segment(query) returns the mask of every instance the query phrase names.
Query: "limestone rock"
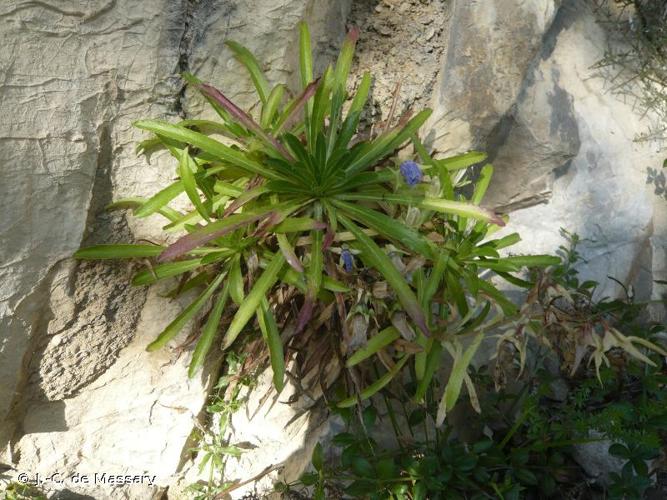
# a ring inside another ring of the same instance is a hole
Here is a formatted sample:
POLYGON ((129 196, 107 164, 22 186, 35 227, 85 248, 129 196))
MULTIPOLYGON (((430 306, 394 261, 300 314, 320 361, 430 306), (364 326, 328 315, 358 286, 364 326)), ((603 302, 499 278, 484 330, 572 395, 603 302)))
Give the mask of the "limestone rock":
MULTIPOLYGON (((1 81, 0 107, 7 118, 0 125, 0 240, 0 432, 1 461, 23 471, 60 474, 105 472, 156 475, 156 485, 125 486, 66 484, 43 485, 49 490, 65 489, 106 498, 147 498, 158 495, 181 465, 181 458, 220 361, 215 355, 200 377, 188 381, 186 374, 189 353, 172 350, 149 354, 143 349, 182 307, 158 295, 156 290, 131 289, 127 284, 132 270, 128 264, 76 263, 69 259, 78 246, 146 238, 156 242, 164 241, 159 217, 137 220, 120 213, 107 214, 103 208, 113 200, 129 196, 149 197, 174 178, 174 163, 165 152, 154 154, 149 162, 135 154, 135 144, 146 135, 130 126, 134 119, 149 117, 175 121, 189 113, 198 113, 202 100, 185 94, 178 74, 185 70, 196 72, 221 88, 241 105, 249 105, 249 80, 222 44, 229 37, 244 43, 267 63, 269 78, 282 81, 293 76, 298 20, 310 19, 316 51, 328 50, 342 39, 349 3, 324 0, 286 0, 279 2, 196 1, 70 0, 54 3, 11 0, 0 5, 0 40, 7 49, 0 54, 1 81)), ((183 341, 186 331, 172 346, 183 341)))
POLYGON ((543 36, 549 29, 557 10, 558 2, 551 0, 524 2, 513 0, 496 0, 481 2, 471 2, 464 0, 453 0, 448 27, 448 39, 433 100, 434 113, 431 120, 432 132, 427 138, 437 150, 444 153, 461 152, 485 145, 486 139, 516 101, 527 73, 534 59, 541 49, 543 36))
POLYGON ((635 142, 635 136, 650 122, 633 107, 632 102, 624 101, 608 90, 606 81, 596 76, 591 67, 601 57, 606 46, 606 35, 588 6, 578 2, 566 2, 558 15, 548 52, 543 53, 528 79, 513 113, 508 132, 498 148, 494 163, 496 174, 489 200, 492 205, 519 209, 512 212, 507 232, 519 232, 524 240, 510 252, 554 253, 564 241, 559 234, 560 227, 579 234, 583 241, 580 247, 582 279, 593 279, 601 283, 599 296, 616 296, 624 291, 606 276, 612 276, 626 285, 635 285, 638 300, 646 300, 654 292, 650 277, 654 269, 664 269, 664 261, 651 243, 665 237, 665 201, 652 194, 646 182, 646 167, 661 165, 664 155, 653 144, 635 142), (520 206, 537 202, 541 204, 525 208, 520 206))

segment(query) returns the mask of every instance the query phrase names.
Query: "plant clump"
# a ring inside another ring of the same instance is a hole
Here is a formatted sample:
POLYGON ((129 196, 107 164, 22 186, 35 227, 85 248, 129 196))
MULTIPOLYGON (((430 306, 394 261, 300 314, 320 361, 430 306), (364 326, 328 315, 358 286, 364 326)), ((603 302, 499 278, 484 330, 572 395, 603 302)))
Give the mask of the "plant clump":
MULTIPOLYGON (((358 133, 359 121, 371 87, 371 74, 364 74, 353 94, 348 94, 347 83, 358 33, 353 29, 346 38, 336 62, 314 76, 308 27, 300 24, 300 89, 290 98, 285 84, 270 85, 254 55, 233 41, 227 44, 248 71, 260 104, 255 115, 239 108, 221 91, 189 74, 183 76, 217 112, 220 121, 189 119, 174 123, 150 119, 136 121, 135 126, 152 134, 137 149, 144 152, 162 147, 175 159, 177 179, 149 199, 119 199, 109 208, 132 209, 135 217, 163 216, 165 233, 181 233, 171 245, 145 244, 99 245, 78 250, 77 259, 137 259, 148 264, 132 278, 133 285, 148 285, 176 277, 179 281, 174 296, 196 288, 200 294, 146 348, 151 351, 165 347, 193 320, 201 319, 189 371, 193 377, 214 345, 228 350, 236 341, 260 333, 265 343, 276 389, 282 391, 291 365, 302 385, 328 387, 346 372, 347 396, 336 403, 341 408, 350 408, 376 395, 408 367, 416 382, 412 396, 422 402, 443 359, 449 358, 452 370, 439 398, 436 424, 441 425, 464 389, 477 409, 475 387, 468 371, 486 333, 496 332, 499 350, 509 343, 514 346, 524 363, 527 338, 542 336, 543 326, 528 307, 520 308, 498 289, 498 280, 529 290, 536 285, 522 274, 529 268, 554 266, 561 261, 552 255, 501 255, 520 239, 517 233, 495 236, 508 219, 480 206, 494 171, 483 153, 474 151, 443 159, 421 142, 419 133, 431 110, 389 118, 367 138, 358 133), (185 214, 172 208, 169 203, 184 192, 194 208, 185 214)), ((580 354, 585 356, 593 345, 596 367, 604 361, 604 352, 617 346, 636 354, 635 342, 656 350, 655 345, 629 338, 614 330, 590 331, 580 354)), ((544 294, 563 293, 557 285, 543 284, 544 294)))

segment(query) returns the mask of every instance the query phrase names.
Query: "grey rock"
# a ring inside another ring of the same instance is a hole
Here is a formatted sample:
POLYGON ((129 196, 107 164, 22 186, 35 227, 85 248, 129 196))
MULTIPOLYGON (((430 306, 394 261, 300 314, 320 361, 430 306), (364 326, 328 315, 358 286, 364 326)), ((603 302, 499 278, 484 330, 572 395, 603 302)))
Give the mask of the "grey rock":
POLYGON ((149 498, 160 493, 181 466, 181 458, 221 360, 214 355, 200 376, 187 380, 188 354, 169 349, 149 354, 144 348, 183 307, 159 296, 157 290, 132 289, 127 284, 133 269, 126 264, 76 263, 69 258, 82 245, 147 239, 165 242, 158 217, 136 220, 119 213, 107 214, 103 208, 113 200, 129 196, 149 196, 174 179, 174 165, 166 153, 153 154, 150 164, 133 150, 144 134, 130 126, 137 118, 150 117, 172 121, 201 112, 203 100, 184 92, 178 73, 187 69, 214 83, 242 105, 252 105, 249 80, 222 44, 229 37, 245 44, 266 62, 271 81, 295 80, 297 21, 310 20, 316 54, 334 50, 342 38, 350 1, 298 0, 237 2, 204 0, 165 1, 112 0, 39 2, 7 1, 0 6, 0 40, 5 48, 1 55, 0 109, 7 118, 0 125, 0 315, 0 459, 20 470, 68 475, 75 472, 146 473, 156 476, 156 486, 44 485, 50 491, 63 488, 101 498, 149 498))
POLYGON ((486 139, 514 104, 520 92, 527 73, 534 59, 541 50, 543 36, 548 31, 557 11, 558 2, 551 0, 524 2, 516 0, 494 0, 483 2, 471 2, 464 0, 453 0, 448 25, 448 37, 438 79, 438 83, 433 99, 434 112, 430 123, 433 129, 427 139, 437 150, 444 153, 461 152, 484 145, 486 139))

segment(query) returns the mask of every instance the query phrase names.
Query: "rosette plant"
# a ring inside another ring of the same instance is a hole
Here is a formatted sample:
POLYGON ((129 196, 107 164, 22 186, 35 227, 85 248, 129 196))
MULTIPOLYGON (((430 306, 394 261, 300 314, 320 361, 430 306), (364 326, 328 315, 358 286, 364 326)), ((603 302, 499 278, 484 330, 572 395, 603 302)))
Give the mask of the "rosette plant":
POLYGON ((194 374, 221 333, 223 350, 231 346, 241 333, 260 330, 267 344, 277 390, 283 388, 286 360, 295 355, 306 373, 336 358, 350 367, 377 354, 387 370, 357 394, 339 404, 347 406, 380 390, 414 356, 421 398, 445 348, 456 359, 443 412, 457 398, 479 336, 464 351, 458 338, 482 331, 488 324, 517 310, 480 272, 490 270, 516 282, 509 274, 528 264, 550 264, 549 257, 500 257, 497 251, 519 240, 517 234, 491 241, 488 236, 505 222, 501 217, 479 205, 490 180, 492 166, 483 166, 472 190, 467 168, 484 161, 483 153, 472 152, 446 159, 433 159, 417 136, 431 111, 389 119, 365 135, 359 133, 361 116, 372 84, 368 72, 361 77, 352 96, 346 90, 358 32, 348 33, 337 60, 318 78, 314 77, 308 27, 300 24, 300 90, 289 99, 286 84, 270 85, 254 55, 236 43, 227 44, 248 71, 260 101, 256 117, 238 107, 219 90, 187 74, 186 81, 203 95, 220 117, 220 121, 189 120, 173 123, 157 120, 139 120, 134 126, 153 134, 139 149, 165 147, 177 161, 177 180, 148 199, 121 199, 111 208, 133 208, 136 218, 158 214, 168 219, 165 231, 185 233, 172 244, 101 245, 82 249, 75 256, 81 259, 128 258, 149 259, 151 264, 134 276, 133 285, 149 285, 159 280, 180 276, 180 291, 201 287, 203 291, 148 347, 149 352, 166 346, 192 318, 205 316, 191 362, 190 375, 194 374), (181 214, 168 204, 184 192, 195 209, 181 214), (308 359, 302 359, 307 342, 320 346, 308 359), (403 162, 395 159, 396 152, 404 149, 403 162), (358 317, 366 327, 360 331, 358 317))

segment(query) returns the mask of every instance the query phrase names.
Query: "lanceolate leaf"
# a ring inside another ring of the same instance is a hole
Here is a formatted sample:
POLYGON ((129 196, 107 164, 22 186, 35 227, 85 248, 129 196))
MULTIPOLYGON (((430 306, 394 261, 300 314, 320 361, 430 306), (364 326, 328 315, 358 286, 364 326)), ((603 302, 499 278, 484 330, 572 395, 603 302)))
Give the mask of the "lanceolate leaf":
POLYGON ((258 323, 264 340, 268 346, 273 375, 273 384, 279 394, 284 388, 285 362, 282 342, 276 321, 268 305, 268 301, 264 297, 257 312, 258 323))
POLYGON ((401 336, 399 331, 394 327, 388 327, 370 338, 365 346, 362 347, 347 359, 346 366, 349 368, 374 355, 381 349, 389 345, 401 336))
POLYGON ((295 252, 293 247, 285 235, 280 233, 276 235, 280 250, 281 250, 288 264, 297 271, 303 273, 304 269, 300 261, 295 252))
POLYGON ((505 226, 505 222, 497 215, 490 211, 468 203, 447 200, 438 198, 422 197, 403 194, 374 194, 357 193, 353 194, 344 194, 338 195, 335 197, 342 200, 365 201, 383 201, 391 203, 396 203, 415 206, 427 210, 473 218, 488 221, 501 226, 505 226))
POLYGON ((313 104, 309 100, 314 96, 320 84, 320 78, 308 84, 302 93, 290 103, 278 120, 275 127, 275 132, 277 136, 284 131, 289 131, 293 125, 298 119, 300 113, 306 103, 310 105, 313 104))
POLYGON ((181 330, 195 315, 202 308, 206 302, 221 283, 225 276, 224 272, 218 276, 195 301, 191 304, 169 324, 161 334, 152 343, 147 346, 147 351, 153 351, 159 349, 165 345, 178 334, 181 330))
POLYGON ((192 259, 155 265, 136 274, 132 281, 132 285, 137 286, 152 284, 158 280, 176 276, 192 270, 196 269, 202 265, 202 259, 192 259))
POLYGON ((188 375, 191 379, 203 363, 212 345, 218 330, 219 324, 227 302, 229 294, 229 286, 226 282, 222 291, 218 297, 213 308, 210 313, 206 323, 198 340, 193 355, 188 371, 188 375))
POLYGON ((553 265, 557 265, 561 263, 560 257, 548 255, 528 255, 524 256, 512 256, 501 259, 520 267, 545 267, 553 265))
POLYGON ((491 180, 493 173, 493 169, 492 165, 488 164, 481 169, 479 177, 475 185, 473 196, 471 202, 477 205, 480 204, 487 190, 491 180))
POLYGON ((167 205, 170 201, 183 192, 184 188, 183 184, 180 180, 171 184, 157 193, 157 194, 152 197, 134 212, 134 215, 138 217, 146 217, 158 211, 167 205))
POLYGON ((223 220, 209 224, 201 230, 187 235, 181 238, 171 245, 160 254, 159 261, 164 262, 174 259, 189 252, 194 249, 237 229, 246 226, 251 223, 256 222, 267 217, 272 212, 266 212, 258 214, 248 213, 230 215, 223 220))
POLYGON ((339 215, 338 219, 355 237, 362 252, 362 259, 369 265, 377 269, 384 277, 396 293, 397 297, 407 313, 411 316, 416 325, 421 329, 424 334, 428 336, 429 332, 425 316, 418 301, 406 280, 399 272, 389 258, 377 245, 373 240, 369 237, 355 224, 344 216, 339 215))
POLYGON ((397 243, 413 251, 417 254, 427 257, 431 257, 433 253, 432 245, 425 238, 412 228, 401 222, 378 211, 373 210, 360 205, 356 205, 341 201, 332 200, 332 203, 350 217, 375 230, 380 234, 393 240, 397 243))
POLYGON ((269 85, 257 60, 249 50, 236 42, 232 41, 227 41, 226 44, 234 53, 236 58, 247 68, 262 103, 266 103, 269 92, 269 85))
MULTIPOLYGON (((136 209, 145 204, 148 200, 138 197, 129 197, 127 198, 119 199, 106 206, 106 210, 131 209, 136 209)), ((179 212, 167 206, 164 206, 156 212, 173 222, 177 220, 182 216, 179 212)))
POLYGON ((181 127, 157 120, 140 120, 133 123, 137 128, 148 130, 157 134, 187 143, 201 149, 214 156, 230 163, 250 173, 261 175, 269 179, 280 180, 282 176, 265 167, 258 162, 250 158, 244 153, 223 144, 203 134, 181 127))
POLYGON ((456 358, 442 398, 439 406, 436 421, 437 426, 442 425, 447 414, 454 406, 459 396, 465 375, 474 355, 476 352, 484 336, 484 332, 481 331, 463 353, 456 358))
POLYGON ((136 258, 144 258, 158 256, 165 248, 157 245, 129 244, 102 244, 80 249, 74 254, 74 258, 82 260, 119 259, 136 258))
POLYGON ((260 124, 262 128, 269 128, 274 119, 277 112, 284 93, 285 85, 277 85, 271 92, 265 105, 263 106, 261 115, 260 124))
POLYGON ((269 265, 255 283, 252 289, 236 313, 225 335, 223 343, 223 349, 227 349, 234 341, 241 332, 249 320, 254 315, 269 289, 275 284, 282 269, 285 263, 285 259, 281 252, 277 252, 273 257, 269 265))
POLYGON ((376 139, 368 149, 368 150, 348 166, 346 170, 349 175, 359 172, 367 168, 371 164, 393 152, 396 148, 411 137, 423 124, 431 114, 431 110, 424 110, 411 119, 400 132, 392 131, 376 139))
POLYGON ((488 157, 485 153, 473 151, 446 159, 436 160, 437 164, 442 166, 450 171, 463 169, 484 161, 488 157))
POLYGON ((305 88, 313 79, 313 65, 310 33, 307 25, 304 21, 299 24, 300 64, 300 74, 302 87, 305 88))
POLYGON ((209 214, 203 202, 202 203, 194 176, 193 168, 197 168, 193 164, 193 162, 186 147, 183 151, 179 164, 179 174, 188 197, 195 207, 198 212, 205 220, 210 221, 209 214))
POLYGON ((385 387, 401 370, 409 358, 409 355, 406 355, 398 361, 392 368, 376 381, 365 389, 361 391, 360 395, 347 398, 339 402, 337 406, 341 408, 346 408, 351 407, 360 402, 368 399, 385 387))
POLYGON ((223 107, 240 123, 247 128, 252 131, 260 138, 270 145, 286 159, 293 162, 293 159, 289 153, 284 147, 276 138, 271 136, 263 130, 261 126, 254 121, 249 115, 239 108, 226 97, 222 92, 210 85, 202 83, 199 87, 203 93, 216 101, 223 107))

